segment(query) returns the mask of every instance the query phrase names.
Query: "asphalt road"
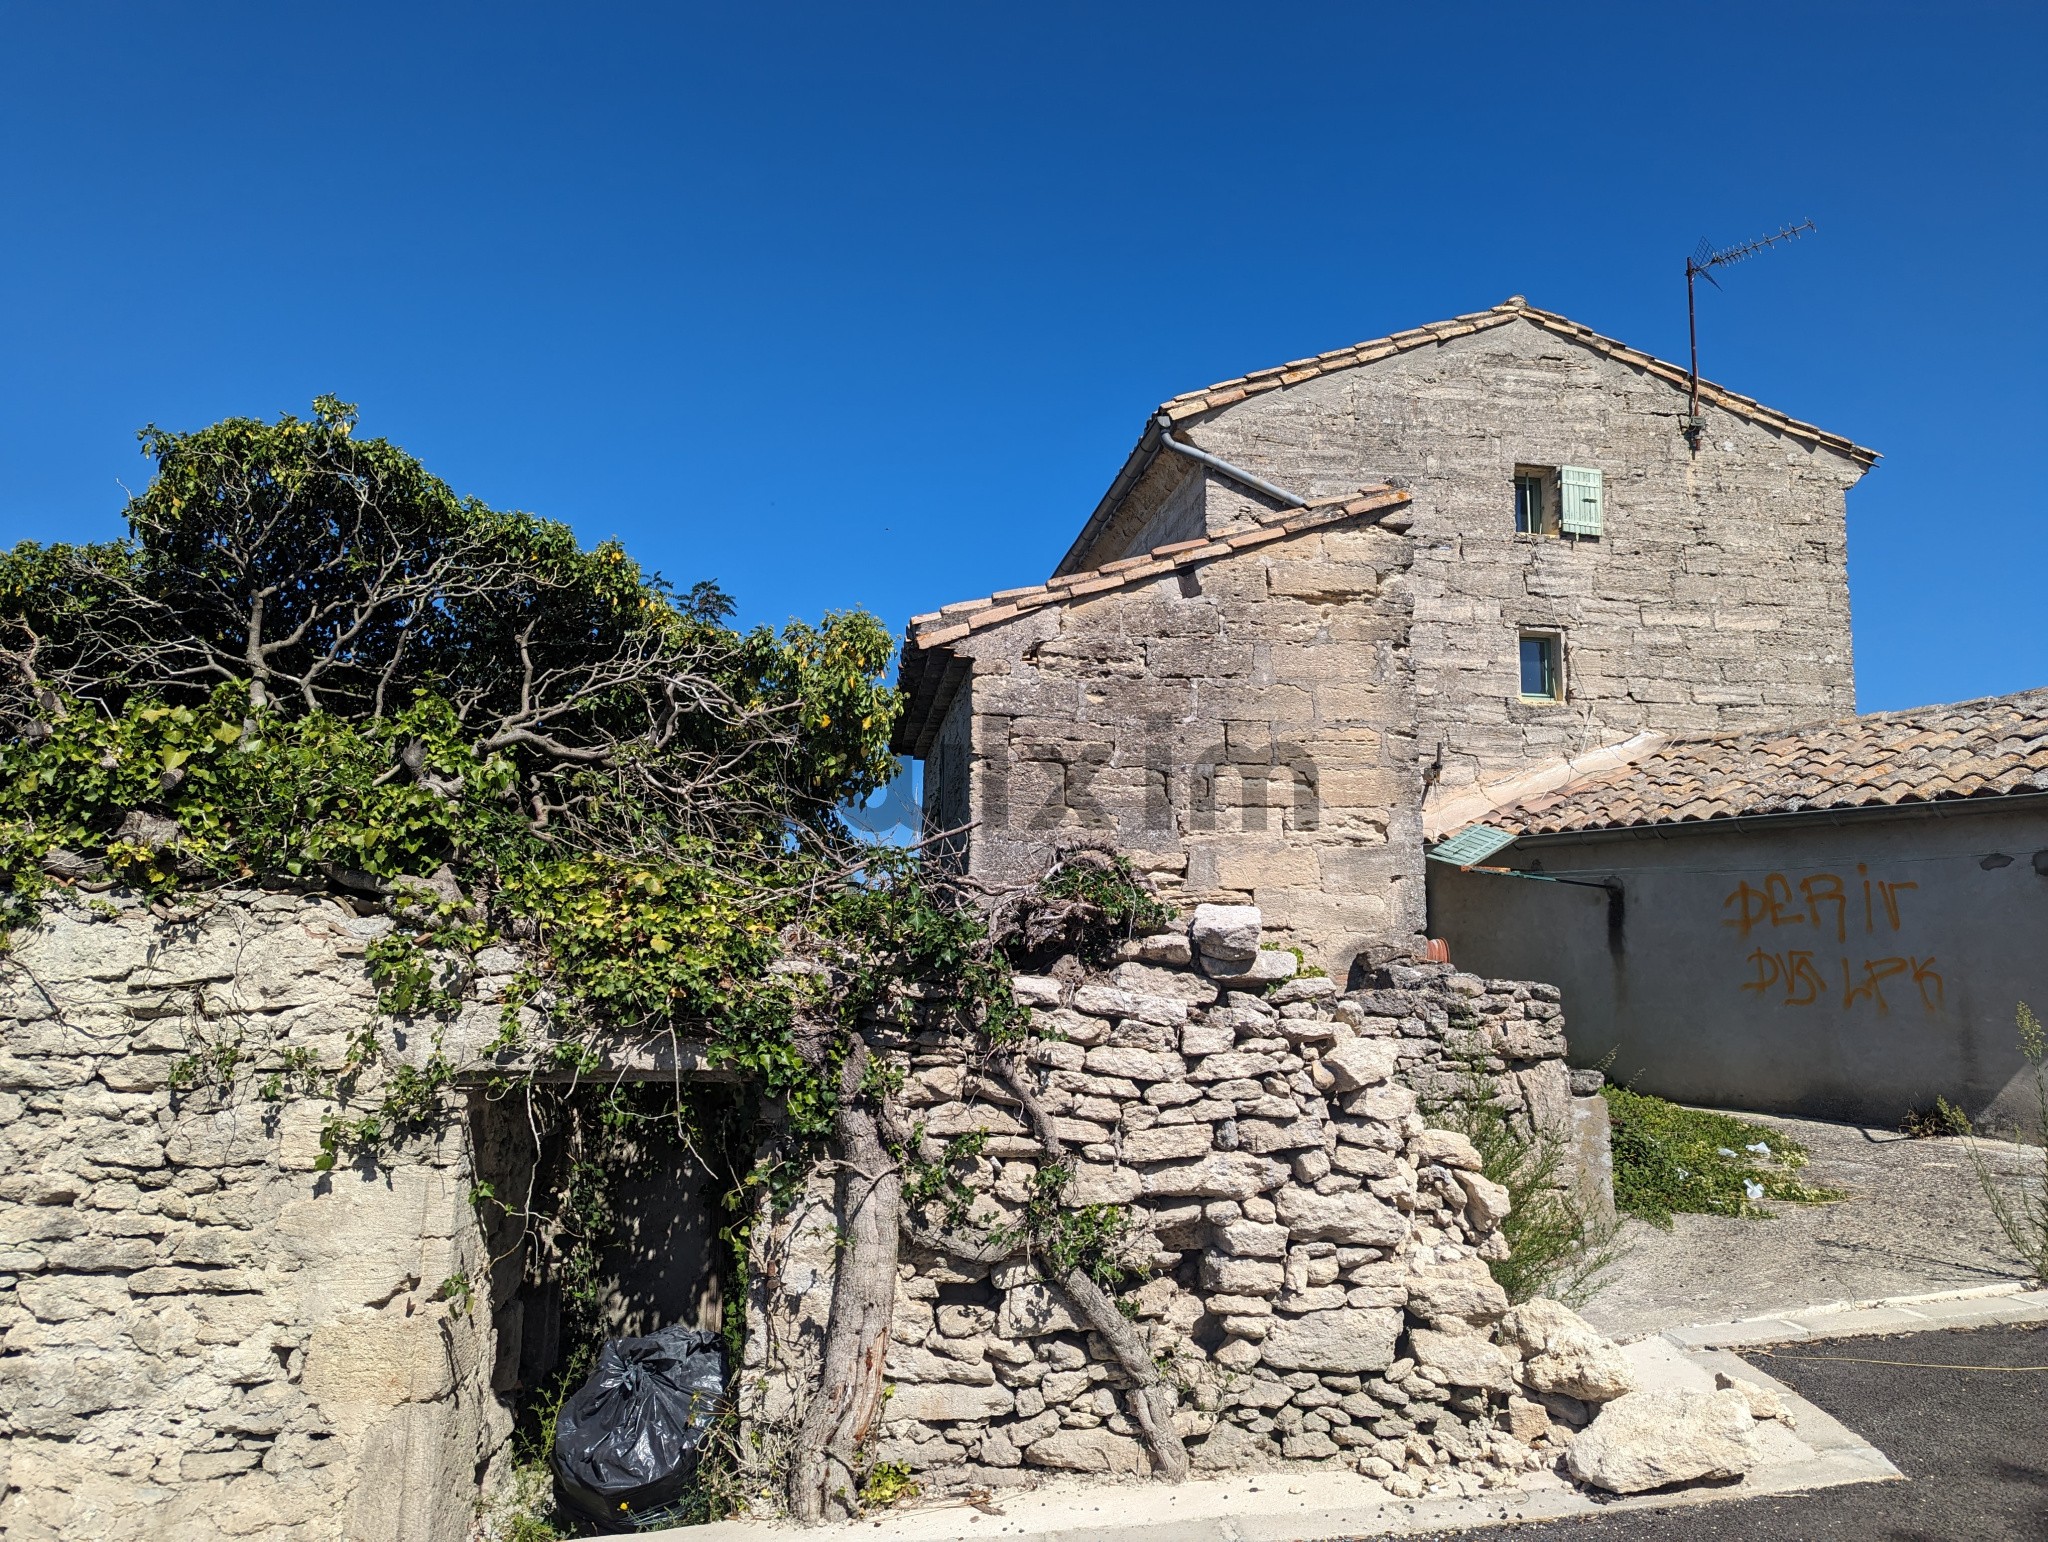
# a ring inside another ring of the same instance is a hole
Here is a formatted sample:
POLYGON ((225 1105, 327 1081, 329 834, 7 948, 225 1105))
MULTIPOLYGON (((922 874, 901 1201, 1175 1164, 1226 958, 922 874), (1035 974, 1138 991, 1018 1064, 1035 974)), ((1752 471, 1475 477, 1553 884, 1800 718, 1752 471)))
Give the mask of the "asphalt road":
POLYGON ((2048 1371, 1956 1370, 1948 1366, 2048 1366, 2048 1329, 2003 1327, 1798 1344, 1776 1354, 1750 1353, 1748 1359, 1871 1441, 1905 1474, 1909 1482, 1858 1485, 1799 1495, 1620 1513, 1601 1518, 1433 1535, 1431 1542, 1717 1542, 2044 1542, 2048 1537, 2048 1371), (1911 1367, 1856 1363, 1857 1358, 1913 1362, 1911 1367))

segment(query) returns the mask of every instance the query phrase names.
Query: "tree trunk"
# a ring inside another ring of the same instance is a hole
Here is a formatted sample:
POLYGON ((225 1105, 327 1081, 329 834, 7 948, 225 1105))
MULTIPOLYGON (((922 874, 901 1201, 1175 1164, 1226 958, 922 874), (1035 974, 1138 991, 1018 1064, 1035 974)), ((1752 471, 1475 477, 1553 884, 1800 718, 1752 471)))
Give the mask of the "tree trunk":
POLYGON ((881 1137, 874 1112, 861 1101, 861 1086, 869 1058, 865 1045, 856 1043, 842 1062, 834 1144, 838 1161, 837 1202, 841 1238, 818 1388, 802 1422, 789 1482, 789 1507, 798 1520, 813 1521, 857 1513, 859 1451, 872 1434, 883 1404, 884 1376, 896 1282, 901 1214, 901 1176, 881 1137))

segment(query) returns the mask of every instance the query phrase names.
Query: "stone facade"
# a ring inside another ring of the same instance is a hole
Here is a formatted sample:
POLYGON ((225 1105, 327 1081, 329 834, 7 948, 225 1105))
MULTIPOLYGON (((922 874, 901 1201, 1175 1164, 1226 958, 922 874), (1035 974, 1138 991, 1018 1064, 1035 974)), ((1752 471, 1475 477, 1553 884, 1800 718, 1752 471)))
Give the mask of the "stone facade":
POLYGON ((472 1532, 478 1490, 508 1438, 511 1420, 492 1304, 511 1297, 519 1250, 487 1236, 468 1198, 481 1161, 468 1123, 402 1147, 381 1167, 346 1162, 319 1172, 321 1104, 174 1092, 171 1072, 186 1055, 238 1053, 264 1069, 288 1045, 335 1067, 351 1034, 380 1025, 363 949, 391 925, 326 900, 247 893, 198 909, 161 913, 119 896, 53 915, 0 963, 0 1538, 255 1539, 259 1542, 460 1542, 472 1532))
MULTIPOLYGON (((1135 1291, 1136 1322, 1182 1393, 1177 1424, 1198 1470, 1235 1470, 1291 1462, 1342 1462, 1407 1495, 1443 1480, 1471 1491, 1554 1456, 1548 1420, 1512 1338, 1495 1339, 1507 1303, 1484 1262, 1503 1255, 1507 1192, 1486 1179, 1465 1136, 1429 1128, 1403 1075, 1442 1076, 1449 1064, 1489 1066, 1509 1095, 1568 1096, 1554 990, 1428 970, 1405 971, 1350 996, 1325 977, 1296 978, 1291 954, 1257 947, 1258 917, 1240 915, 1228 957, 1200 948, 1211 909, 1195 912, 1195 948, 1180 934, 1142 940, 1128 961, 1095 978, 1018 977, 1042 1037, 1029 1050, 1037 1087, 1075 1164, 1067 1201, 1120 1207, 1133 1223, 1126 1254, 1154 1276, 1135 1291)), ((1151 1464, 1132 1421, 1122 1369, 1026 1258, 986 1267, 907 1250, 900 1265, 877 1461, 903 1463, 935 1489, 1019 1483, 1034 1473, 1146 1474, 1151 1464)), ((819 1359, 838 1235, 829 1181, 820 1178, 787 1210, 756 1225, 750 1345, 740 1391, 750 1447, 780 1451, 819 1359)), ((1014 1218, 1043 1154, 1007 1090, 937 1041, 900 1052, 905 1097, 932 1143, 984 1132, 972 1177, 981 1224, 1014 1218)), ((1548 1408, 1578 1424, 1589 1411, 1568 1396, 1548 1408)), ((1626 1381, 1580 1389, 1594 1401, 1626 1391, 1626 1381)))
MULTIPOLYGON (((1705 399, 1702 449, 1694 455, 1678 428, 1686 393, 1666 377, 1525 318, 1424 343, 1179 418, 1175 433, 1201 448, 1310 500, 1389 480, 1414 495, 1413 636, 1419 752, 1445 790, 1645 732, 1702 732, 1792 722, 1854 711, 1844 494, 1868 469, 1864 460, 1705 399), (1599 468, 1604 474, 1605 526, 1598 539, 1516 534, 1512 479, 1518 466, 1599 468), (1565 640, 1567 698, 1558 705, 1524 703, 1518 694, 1517 639, 1522 628, 1557 630, 1565 640)), ((1266 502, 1182 456, 1162 453, 1065 568, 1086 569, 1150 548, 1161 510, 1202 503, 1200 532, 1221 530, 1267 510, 1266 502)))
POLYGON ((1060 844, 1090 839, 1113 843, 1177 900, 1256 902, 1276 940, 1303 946, 1340 976, 1367 943, 1419 933, 1423 906, 1413 691, 1404 574, 1410 551, 1397 511, 1332 519, 1269 541, 977 629, 951 646, 973 681, 955 694, 927 749, 927 821, 934 830, 965 831, 954 848, 980 877, 1023 881, 1043 874, 1060 844))
POLYGON ((957 605, 913 623, 903 669, 913 702, 898 748, 927 759, 927 831, 950 831, 962 865, 996 878, 1033 865, 1063 831, 1103 830, 1161 871, 1178 868, 1188 898, 1255 900, 1287 938, 1341 974, 1363 947, 1375 963, 1409 952, 1419 935, 1420 804, 1643 733, 1708 731, 1792 722, 1854 710, 1844 498, 1874 455, 1708 386, 1697 453, 1681 432, 1687 393, 1673 368, 1518 302, 1169 402, 1059 568, 1075 595, 1164 546, 1261 528, 1288 516, 1279 503, 1158 442, 1163 431, 1314 503, 1384 481, 1409 492, 1407 551, 1360 557, 1326 536, 1234 562, 1267 572, 1261 603, 1185 607, 1164 579, 1136 596, 1081 597, 955 641, 957 605), (1130 813, 1163 801, 1144 779, 1188 766, 1197 789, 1213 743, 1226 766, 1282 762, 1278 746, 1329 723, 1355 747, 1372 746, 1370 836, 1299 843, 1267 823, 1201 828, 1167 786, 1178 829, 1130 813), (1518 467, 1600 470, 1605 508, 1598 537, 1517 533, 1514 482, 1518 467), (1560 639, 1562 699, 1523 698, 1518 650, 1524 631, 1560 639), (1100 745, 1113 758, 1076 793, 1074 756, 1100 745), (1369 592, 1352 581, 1362 559, 1377 575, 1369 592))

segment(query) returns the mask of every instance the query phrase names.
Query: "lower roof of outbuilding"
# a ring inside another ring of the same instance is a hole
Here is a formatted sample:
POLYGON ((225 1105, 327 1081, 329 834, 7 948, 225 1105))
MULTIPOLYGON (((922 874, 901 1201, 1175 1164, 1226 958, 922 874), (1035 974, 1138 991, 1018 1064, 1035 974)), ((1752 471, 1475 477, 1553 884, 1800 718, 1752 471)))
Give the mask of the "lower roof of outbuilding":
POLYGON ((1258 518, 1199 538, 1172 543, 1086 571, 1061 575, 1048 582, 947 605, 938 611, 911 618, 901 650, 897 685, 905 700, 890 746, 896 753, 925 758, 956 691, 972 668, 954 646, 976 633, 1032 613, 1128 587, 1347 520, 1370 517, 1385 529, 1406 530, 1401 513, 1411 501, 1408 491, 1377 484, 1352 494, 1313 501, 1299 508, 1258 518))
POLYGON ((1424 819, 1433 840, 1480 822, 1519 837, 1731 821, 1755 816, 1883 808, 2048 793, 2048 687, 2014 694, 1822 721, 1784 728, 1681 737, 1646 734, 1585 756, 1553 763, 1493 784, 1434 800, 1424 819))

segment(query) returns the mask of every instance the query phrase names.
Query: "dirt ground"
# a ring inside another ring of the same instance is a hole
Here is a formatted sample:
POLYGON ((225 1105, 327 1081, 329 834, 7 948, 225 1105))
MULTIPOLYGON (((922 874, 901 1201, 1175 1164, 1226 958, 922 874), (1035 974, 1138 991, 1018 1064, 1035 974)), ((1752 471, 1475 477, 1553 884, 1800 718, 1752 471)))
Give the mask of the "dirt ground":
MULTIPOLYGON (((1785 1130, 1806 1144, 1812 1156, 1807 1181, 1848 1192, 1848 1199, 1824 1206, 1775 1205, 1771 1221, 1680 1214, 1669 1233, 1631 1219, 1623 1227, 1624 1257, 1582 1313, 1610 1336, 1627 1339, 1680 1326, 1729 1320, 1842 1300, 1862 1300, 1998 1283, 2027 1272, 1997 1229, 1962 1142, 1954 1139, 1908 1139, 1894 1131, 1744 1114, 1757 1123, 1785 1130)), ((2031 1152, 2017 1164, 2010 1146, 1988 1141, 1980 1147, 2008 1177, 2039 1161, 2031 1152)))

